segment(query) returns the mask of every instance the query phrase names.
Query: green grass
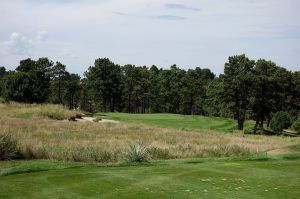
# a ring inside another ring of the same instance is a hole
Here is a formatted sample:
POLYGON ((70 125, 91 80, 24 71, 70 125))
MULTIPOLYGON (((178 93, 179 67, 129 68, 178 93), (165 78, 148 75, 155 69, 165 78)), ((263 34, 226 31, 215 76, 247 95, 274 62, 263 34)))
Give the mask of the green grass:
POLYGON ((300 152, 300 145, 295 145, 288 147, 289 148, 296 151, 300 152))
POLYGON ((155 162, 147 164, 121 165, 110 165, 67 163, 63 163, 47 161, 40 161, 0 162, 0 198, 231 198, 270 198, 274 199, 279 198, 299 198, 300 194, 300 159, 271 158, 265 161, 245 160, 241 161, 237 160, 223 159, 219 160, 213 159, 174 160, 155 162))
MULTIPOLYGON (((232 132, 237 129, 237 122, 232 119, 215 117, 195 116, 188 115, 170 114, 139 114, 117 113, 96 113, 95 116, 101 116, 112 119, 120 121, 135 123, 139 124, 139 123, 161 127, 166 128, 172 128, 184 130, 213 130, 223 132, 232 132)), ((253 128, 254 122, 252 121, 245 121, 245 130, 249 131, 253 128)))

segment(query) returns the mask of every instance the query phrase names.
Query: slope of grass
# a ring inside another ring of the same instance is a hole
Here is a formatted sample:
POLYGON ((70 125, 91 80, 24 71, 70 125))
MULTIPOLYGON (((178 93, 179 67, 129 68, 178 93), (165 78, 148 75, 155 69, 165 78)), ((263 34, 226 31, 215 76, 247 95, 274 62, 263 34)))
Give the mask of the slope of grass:
MULTIPOLYGON (((72 163, 62 165, 48 161, 22 161, 18 163, 18 167, 21 172, 17 172, 4 176, 0 176, 0 198, 228 198, 232 199, 237 198, 270 198, 274 199, 279 198, 299 198, 300 194, 300 159, 272 159, 264 161, 208 160, 195 159, 191 160, 173 160, 141 165, 121 165, 117 166, 93 165, 79 165, 75 162, 72 169, 72 163), (31 172, 29 168, 39 168, 42 164, 45 169, 39 171, 36 169, 31 172), (22 172, 26 167, 28 172, 22 172)), ((0 172, 13 166, 17 171, 15 162, 0 162, 0 172)))
MULTIPOLYGON (((222 132, 232 132, 237 129, 237 122, 234 120, 226 118, 213 117, 197 116, 186 115, 172 114, 139 114, 117 113, 96 113, 95 116, 103 116, 112 119, 126 122, 147 124, 148 125, 152 125, 165 128, 172 128, 184 130, 212 130, 222 132)), ((250 131, 253 127, 254 123, 251 121, 245 121, 245 129, 250 131)))
MULTIPOLYGON (((51 113, 57 110, 63 112, 69 112, 62 107, 49 105, 3 104, 0 103, 0 134, 9 134, 16 141, 20 153, 27 159, 46 159, 70 161, 93 162, 117 162, 124 161, 130 147, 138 143, 142 143, 147 150, 149 159, 167 159, 201 157, 231 157, 249 155, 273 149, 291 145, 300 144, 300 138, 291 138, 245 135, 238 133, 220 133, 210 130, 203 130, 195 129, 192 131, 170 128, 163 128, 143 124, 125 123, 74 122, 53 120, 48 117, 40 116, 41 109, 51 113), (20 117, 20 115, 29 113, 24 117, 20 117)), ((199 118, 206 118, 197 116, 183 116, 181 120, 188 125, 194 126, 198 124, 199 118), (190 118, 196 118, 193 123, 190 118)), ((153 121, 159 121, 167 118, 167 114, 155 114, 151 116, 153 121)), ((143 117, 150 117, 146 115, 128 115, 126 116, 143 117)), ((177 115, 172 115, 176 119, 182 117, 177 115)), ((76 113, 71 111, 71 114, 76 113)))

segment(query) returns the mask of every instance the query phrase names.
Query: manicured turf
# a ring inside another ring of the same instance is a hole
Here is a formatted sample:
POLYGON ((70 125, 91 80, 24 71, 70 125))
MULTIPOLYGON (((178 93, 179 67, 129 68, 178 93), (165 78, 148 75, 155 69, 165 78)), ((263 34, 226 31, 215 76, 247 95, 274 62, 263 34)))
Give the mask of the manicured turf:
POLYGON ((248 199, 259 198, 299 198, 300 194, 300 159, 299 158, 289 159, 280 158, 280 159, 237 160, 175 160, 158 162, 141 165, 106 166, 102 165, 87 165, 75 163, 63 163, 44 161, 0 162, 0 198, 231 198, 250 198, 248 199))
MULTIPOLYGON (((120 121, 136 123, 140 123, 157 126, 165 128, 174 128, 184 130, 213 130, 225 132, 231 132, 237 129, 237 123, 235 120, 231 119, 215 117, 195 116, 186 115, 172 114, 138 114, 116 113, 97 113, 96 116, 105 116, 108 118, 120 121)), ((245 129, 249 130, 253 127, 254 123, 251 121, 247 121, 245 124, 245 129)))

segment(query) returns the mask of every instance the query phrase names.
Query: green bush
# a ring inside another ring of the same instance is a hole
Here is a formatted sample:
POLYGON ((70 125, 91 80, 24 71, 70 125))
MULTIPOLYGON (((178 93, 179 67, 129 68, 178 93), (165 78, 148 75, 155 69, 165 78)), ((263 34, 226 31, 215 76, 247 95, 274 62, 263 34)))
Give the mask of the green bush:
POLYGON ((280 133, 284 130, 282 129, 288 128, 291 124, 291 119, 290 115, 286 112, 280 111, 281 112, 277 112, 272 118, 270 122, 270 128, 276 133, 280 133))
POLYGON ((140 142, 139 142, 135 144, 131 144, 127 150, 124 155, 124 158, 126 162, 147 162, 149 157, 148 156, 148 150, 146 146, 145 146, 140 142))
POLYGON ((297 118, 294 123, 293 122, 292 128, 298 132, 299 134, 300 132, 300 113, 299 113, 297 118))
POLYGON ((17 155, 18 150, 17 149, 17 144, 12 138, 10 134, 4 133, 6 134, 0 134, 0 160, 9 160, 15 158, 17 155))

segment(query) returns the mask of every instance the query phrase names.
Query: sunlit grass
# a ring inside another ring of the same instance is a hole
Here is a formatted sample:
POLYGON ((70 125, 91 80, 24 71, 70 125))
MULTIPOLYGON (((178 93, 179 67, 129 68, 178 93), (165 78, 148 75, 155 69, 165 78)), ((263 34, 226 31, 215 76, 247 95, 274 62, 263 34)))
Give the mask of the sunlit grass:
MULTIPOLYGON (((300 138, 256 136, 245 135, 238 133, 221 133, 207 130, 195 131, 187 131, 175 129, 163 128, 141 124, 119 123, 106 123, 88 122, 84 123, 54 120, 40 114, 44 109, 51 112, 52 110, 59 109, 59 106, 47 105, 40 105, 0 104, 0 132, 10 133, 17 142, 22 154, 27 158, 93 162, 118 162, 124 160, 124 152, 128 151, 129 146, 140 142, 144 144, 149 154, 150 159, 168 159, 198 157, 225 157, 246 156, 277 148, 300 143, 300 138), (29 114, 34 116, 23 118, 19 114, 29 114)), ((68 110, 62 109, 68 113, 68 110)))
MULTIPOLYGON (((229 118, 211 117, 202 116, 196 115, 191 115, 169 114, 164 113, 156 114, 139 114, 117 113, 96 113, 95 116, 104 118, 108 118, 131 123, 138 124, 144 124, 151 125, 159 127, 167 128, 171 128, 183 130, 190 130, 194 131, 201 130, 210 130, 229 133, 233 132, 237 130, 237 122, 234 120, 229 118)), ((254 125, 254 121, 245 121, 245 131, 251 132, 254 125)))

